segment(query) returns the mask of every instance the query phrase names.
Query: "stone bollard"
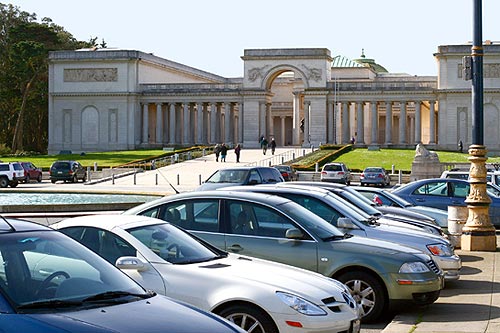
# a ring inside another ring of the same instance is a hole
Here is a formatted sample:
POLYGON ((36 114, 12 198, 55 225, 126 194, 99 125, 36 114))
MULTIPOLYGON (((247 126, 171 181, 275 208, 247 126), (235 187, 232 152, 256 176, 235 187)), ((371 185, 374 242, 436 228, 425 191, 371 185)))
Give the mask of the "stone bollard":
POLYGON ((465 206, 448 206, 448 230, 451 244, 457 248, 461 248, 461 239, 462 229, 466 222, 468 217, 468 208, 465 206))

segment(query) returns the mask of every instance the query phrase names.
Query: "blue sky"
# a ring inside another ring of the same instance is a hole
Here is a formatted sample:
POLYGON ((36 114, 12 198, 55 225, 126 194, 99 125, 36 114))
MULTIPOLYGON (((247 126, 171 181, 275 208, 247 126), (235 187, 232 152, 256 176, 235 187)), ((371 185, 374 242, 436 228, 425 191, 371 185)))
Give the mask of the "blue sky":
MULTIPOLYGON (((79 1, 57 0, 3 0, 4 4, 13 4, 28 12, 37 14, 39 19, 49 17, 57 24, 62 26, 79 40, 88 40, 92 37, 104 38, 108 46, 146 52, 193 67, 227 77, 243 77, 243 62, 241 58, 245 49, 258 48, 296 48, 319 47, 329 48, 333 55, 342 55, 352 59, 360 57, 363 48, 367 58, 372 58, 393 73, 406 73, 414 75, 437 75, 436 61, 433 56, 439 45, 462 44, 472 41, 473 21, 472 15, 473 0, 359 0, 355 1, 325 0, 255 0, 249 1, 227 0, 145 0, 141 1, 121 0, 91 0, 79 1)), ((500 25, 495 18, 500 12, 500 0, 483 0, 483 40, 500 41, 500 25)))

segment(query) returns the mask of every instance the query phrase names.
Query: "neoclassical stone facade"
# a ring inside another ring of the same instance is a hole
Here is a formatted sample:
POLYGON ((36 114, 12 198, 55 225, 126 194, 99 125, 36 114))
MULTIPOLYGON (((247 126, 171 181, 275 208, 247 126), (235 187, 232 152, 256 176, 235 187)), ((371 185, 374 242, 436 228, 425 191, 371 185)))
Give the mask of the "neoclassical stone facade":
MULTIPOLYGON (((328 143, 347 143, 354 137, 358 146, 377 145, 383 147, 414 147, 418 142, 435 149, 455 149, 460 139, 466 148, 471 142, 471 83, 462 79, 462 57, 470 54, 470 45, 439 46, 435 55, 438 65, 438 76, 416 76, 392 73, 364 56, 354 60, 332 55, 328 49, 246 49, 242 57, 244 74, 241 78, 226 78, 149 54, 130 50, 105 49, 50 52, 49 60, 49 154, 63 150, 78 152, 121 150, 225 142, 231 144, 242 143, 246 148, 257 147, 260 135, 273 136, 279 145, 307 146, 328 143)), ((491 43, 485 46, 484 69, 484 85, 485 143, 490 151, 500 151, 500 45, 491 43)))

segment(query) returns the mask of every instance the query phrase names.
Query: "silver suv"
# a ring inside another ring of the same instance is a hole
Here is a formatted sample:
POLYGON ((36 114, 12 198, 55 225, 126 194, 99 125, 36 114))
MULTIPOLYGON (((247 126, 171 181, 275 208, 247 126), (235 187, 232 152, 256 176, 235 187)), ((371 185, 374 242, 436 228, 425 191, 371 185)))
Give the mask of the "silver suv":
POLYGON ((352 178, 350 171, 344 163, 327 163, 322 167, 321 174, 321 181, 327 182, 331 182, 342 183, 348 185, 350 185, 352 178))
POLYGON ((24 180, 24 169, 20 163, 16 162, 12 162, 10 163, 0 163, 0 187, 5 188, 8 186, 12 187, 16 187, 19 183, 19 182, 24 180))

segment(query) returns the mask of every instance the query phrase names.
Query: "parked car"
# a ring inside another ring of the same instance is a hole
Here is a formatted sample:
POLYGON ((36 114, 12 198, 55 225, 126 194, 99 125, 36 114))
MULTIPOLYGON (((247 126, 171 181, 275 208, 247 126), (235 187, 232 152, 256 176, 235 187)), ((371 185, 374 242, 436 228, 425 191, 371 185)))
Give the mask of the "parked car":
POLYGON ((5 332, 25 332, 78 333, 85 332, 116 333, 159 332, 159 328, 165 332, 179 332, 179 326, 185 333, 214 332, 233 332, 244 333, 242 329, 218 316, 156 294, 144 289, 118 269, 81 244, 67 236, 46 226, 30 222, 0 218, 0 331, 5 332))
POLYGON ((438 225, 442 228, 444 233, 448 233, 448 214, 447 210, 439 209, 432 207, 417 205, 411 203, 385 189, 366 187, 360 187, 354 186, 353 189, 354 189, 376 204, 378 209, 384 212, 391 212, 393 208, 401 208, 408 212, 414 212, 428 216, 434 219, 438 225))
MULTIPOLYGON (((453 178, 467 180, 469 179, 470 170, 461 170, 454 169, 450 170, 444 170, 440 177, 443 178, 453 178)), ((487 182, 491 183, 498 186, 500 185, 500 171, 488 168, 486 178, 487 176, 487 182)))
POLYGON ((191 304, 202 309, 213 312, 237 324, 246 331, 265 332, 316 332, 320 331, 341 332, 359 330, 359 318, 358 307, 345 285, 316 273, 264 260, 227 253, 196 238, 180 228, 161 220, 145 216, 121 215, 97 215, 67 219, 53 226, 90 248, 121 269, 147 289, 191 304))
POLYGON ((35 180, 40 183, 41 181, 42 183, 42 171, 41 169, 36 167, 32 162, 19 162, 23 168, 24 170, 24 182, 28 184, 31 180, 35 180))
POLYGON ((0 187, 5 188, 9 186, 12 187, 17 187, 19 182, 24 181, 24 170, 21 164, 17 162, 0 162, 0 187))
POLYGON ((279 170, 281 174, 285 181, 294 181, 298 180, 298 175, 296 171, 292 166, 288 165, 276 165, 275 168, 279 170))
POLYGON ((374 185, 382 187, 390 186, 390 176, 384 168, 380 167, 366 167, 360 175, 360 182, 361 186, 374 185))
POLYGON ((289 186, 285 185, 259 185, 251 187, 232 187, 227 190, 264 193, 282 196, 295 202, 319 216, 339 229, 343 233, 398 243, 418 249, 429 255, 445 273, 445 279, 456 280, 460 278, 461 261, 460 257, 456 255, 450 242, 439 235, 433 235, 424 231, 419 227, 414 227, 404 223, 393 220, 388 221, 384 218, 375 218, 328 190, 321 188, 303 185, 293 185, 289 186))
POLYGON ((322 167, 320 179, 325 182, 333 182, 342 183, 348 185, 350 185, 352 178, 350 171, 344 163, 327 163, 322 167))
MULTIPOLYGON (((393 194, 397 195, 413 204, 427 206, 447 210, 449 206, 466 206, 465 200, 470 190, 470 185, 468 181, 459 179, 449 178, 434 178, 414 181, 392 191, 393 194)), ((491 200, 489 207, 489 215, 491 223, 497 228, 500 228, 500 188, 488 182, 487 187, 487 192, 491 200)))
POLYGON ((251 185, 282 182, 285 181, 279 171, 273 167, 249 166, 242 166, 240 167, 228 168, 220 169, 213 173, 202 185, 197 188, 197 191, 201 191, 212 190, 226 186, 243 185, 251 185))
POLYGON ((85 168, 77 161, 67 160, 63 161, 55 161, 51 166, 49 172, 51 182, 54 183, 57 181, 61 180, 65 182, 69 181, 75 183, 79 180, 85 182, 87 177, 85 168))
POLYGON ((412 301, 418 304, 431 304, 437 299, 443 284, 443 273, 430 257, 419 250, 398 244, 345 234, 329 223, 300 205, 288 199, 274 195, 218 190, 219 191, 189 192, 168 196, 130 209, 124 214, 144 215, 167 220, 190 231, 199 237, 220 248, 231 252, 279 262, 307 269, 341 281, 349 287, 351 293, 360 306, 362 321, 367 322, 377 320, 389 306, 399 301, 412 301))

